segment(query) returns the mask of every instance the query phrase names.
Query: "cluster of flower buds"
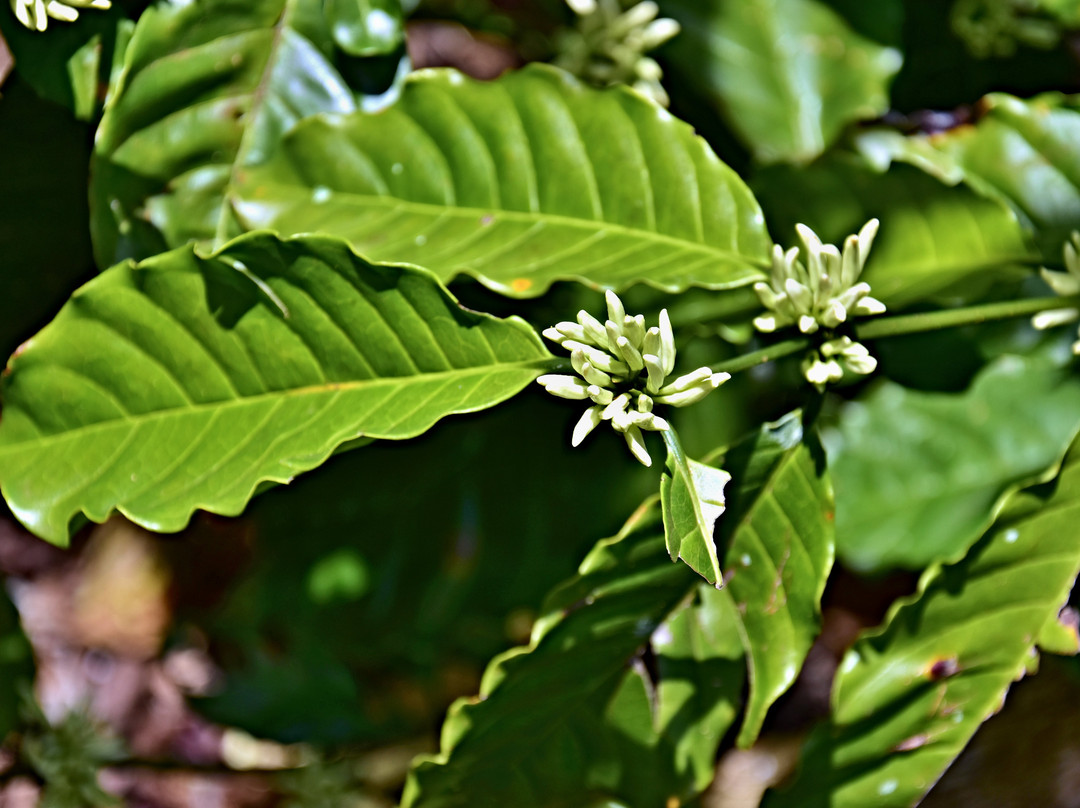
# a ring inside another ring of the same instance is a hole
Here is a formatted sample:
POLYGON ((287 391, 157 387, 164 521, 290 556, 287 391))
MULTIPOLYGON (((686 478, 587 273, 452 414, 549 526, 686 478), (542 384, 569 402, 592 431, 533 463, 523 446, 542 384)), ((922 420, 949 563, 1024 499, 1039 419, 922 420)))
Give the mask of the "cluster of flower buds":
MULTIPOLYGON (((1040 274, 1054 292, 1060 296, 1075 297, 1080 295, 1080 232, 1073 230, 1070 240, 1064 244, 1064 254, 1065 272, 1051 271, 1043 267, 1040 274)), ((1032 323, 1035 328, 1041 330, 1080 319, 1080 309, 1074 306, 1040 312, 1033 317, 1032 323)), ((1080 339, 1072 344, 1072 352, 1080 356, 1080 339)))
POLYGON ((537 381, 554 395, 571 400, 588 400, 592 402, 574 428, 572 442, 575 447, 603 421, 610 421, 614 429, 623 434, 632 453, 645 467, 652 464, 640 430, 662 431, 669 428, 668 422, 653 412, 654 405, 686 406, 700 400, 730 377, 728 373, 714 373, 706 366, 667 382, 675 366, 675 342, 667 310, 660 311, 659 325, 646 329, 643 315, 627 315, 621 301, 613 291, 607 291, 608 320, 603 323, 583 310, 578 313, 577 322, 562 322, 544 331, 544 336, 570 351, 572 365, 578 376, 552 374, 541 376, 537 381))
POLYGON ((64 22, 74 22, 78 17, 78 8, 91 8, 101 10, 108 10, 111 6, 110 0, 66 0, 62 2, 58 0, 11 0, 12 8, 19 22, 29 29, 39 31, 46 31, 49 17, 64 22))
POLYGON ((885 311, 885 305, 869 295, 871 286, 864 282, 858 282, 879 226, 878 219, 870 219, 858 233, 847 238, 841 251, 833 245, 825 245, 811 229, 799 223, 796 228, 806 251, 806 264, 799 260, 800 248, 794 247, 785 252, 779 245, 774 245, 771 284, 757 283, 754 288, 762 303, 771 312, 754 319, 754 325, 760 331, 771 332, 788 325, 796 325, 802 333, 811 334, 821 328, 834 329, 851 316, 879 314, 885 311))
MULTIPOLYGON (((885 306, 870 295, 870 285, 859 280, 879 226, 878 219, 870 219, 859 232, 845 239, 842 251, 835 246, 824 244, 810 228, 800 224, 796 228, 805 250, 805 263, 800 260, 800 248, 794 247, 785 252, 779 245, 774 246, 770 283, 757 283, 753 288, 768 312, 754 319, 754 325, 760 331, 769 333, 794 324, 803 334, 813 334, 821 330, 830 332, 854 316, 875 315, 885 311, 885 306)), ((803 375, 819 389, 842 378, 845 369, 859 375, 872 373, 878 364, 864 346, 845 336, 820 343, 803 363, 803 375)))
POLYGON ((821 391, 829 384, 841 381, 845 370, 860 375, 871 374, 877 368, 877 361, 863 344, 853 341, 847 335, 824 342, 813 350, 802 362, 803 376, 821 391))
POLYGON ((668 105, 668 97, 661 84, 662 72, 657 62, 645 54, 675 36, 680 30, 679 24, 671 18, 658 18, 659 6, 652 0, 645 0, 624 11, 621 0, 566 0, 578 16, 577 27, 564 32, 557 44, 558 55, 553 63, 590 83, 602 87, 620 84, 628 85, 662 105, 668 105))

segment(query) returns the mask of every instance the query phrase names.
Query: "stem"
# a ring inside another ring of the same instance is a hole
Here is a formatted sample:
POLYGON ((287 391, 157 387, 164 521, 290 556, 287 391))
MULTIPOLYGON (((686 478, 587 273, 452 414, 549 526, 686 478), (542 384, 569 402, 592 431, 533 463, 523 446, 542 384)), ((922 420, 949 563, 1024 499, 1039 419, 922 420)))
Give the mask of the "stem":
POLYGON ((1070 308, 1080 306, 1080 297, 1044 297, 1012 301, 1005 301, 955 309, 889 317, 868 321, 855 327, 858 339, 874 339, 977 324, 1028 316, 1050 309, 1070 308))
POLYGON ((795 338, 780 342, 715 365, 711 369, 715 372, 723 372, 734 373, 746 370, 757 365, 803 351, 810 345, 810 340, 806 338, 795 338))

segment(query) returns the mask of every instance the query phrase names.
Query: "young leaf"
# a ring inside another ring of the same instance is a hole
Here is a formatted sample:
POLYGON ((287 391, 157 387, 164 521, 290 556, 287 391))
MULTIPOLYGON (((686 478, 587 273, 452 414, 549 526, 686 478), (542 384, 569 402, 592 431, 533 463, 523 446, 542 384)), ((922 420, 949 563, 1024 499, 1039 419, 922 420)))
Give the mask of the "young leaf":
POLYGON ((193 240, 220 245, 225 238, 239 232, 223 199, 245 168, 266 159, 283 132, 300 118, 320 112, 349 112, 355 108, 355 98, 330 61, 333 49, 320 1, 314 0, 210 0, 198 4, 178 3, 153 6, 141 14, 125 54, 123 72, 97 132, 91 176, 92 230, 97 261, 102 268, 128 257, 143 258, 193 240))
POLYGON ((734 481, 728 493, 728 512, 719 524, 718 545, 726 548, 724 582, 737 608, 750 670, 750 697, 737 743, 747 747, 757 736, 769 707, 791 686, 820 627, 820 601, 834 558, 833 501, 831 486, 824 472, 822 451, 805 432, 797 413, 763 428, 754 440, 737 445, 722 462, 734 481))
POLYGON ((398 103, 381 113, 318 118, 303 122, 286 139, 276 159, 248 175, 233 205, 240 221, 249 228, 269 227, 283 233, 322 231, 347 238, 359 251, 375 260, 415 263, 433 271, 445 281, 465 272, 501 294, 519 297, 541 296, 555 280, 577 280, 596 288, 623 288, 641 281, 672 292, 694 285, 717 289, 746 285, 760 279, 771 246, 758 205, 740 179, 686 125, 632 91, 590 89, 553 67, 533 65, 490 82, 477 82, 447 70, 424 70, 409 77, 398 103))
POLYGON ((488 805, 582 805, 601 798, 621 800, 629 804, 662 805, 675 798, 681 804, 704 788, 712 778, 716 748, 734 718, 745 675, 732 607, 726 593, 704 585, 688 567, 672 564, 665 553, 659 509, 654 500, 642 507, 616 537, 600 542, 581 565, 579 575, 553 591, 535 627, 531 644, 496 657, 485 674, 479 699, 460 700, 451 709, 443 729, 442 754, 416 763, 403 804, 412 808, 488 805), (647 648, 656 656, 654 674, 647 671, 641 659, 647 648))
POLYGON ((1043 625, 1056 618, 1080 570, 1080 553, 1074 533, 1080 509, 1080 459, 1074 447, 1057 480, 1014 495, 994 526, 958 564, 926 573, 916 594, 893 610, 884 628, 860 640, 844 659, 834 689, 834 711, 831 721, 807 743, 801 774, 788 790, 767 801, 769 807, 829 808, 904 807, 916 804, 968 742, 983 721, 997 711, 1011 683, 1023 674, 1043 625))
POLYGON ((871 284, 873 295, 891 307, 901 307, 954 289, 967 294, 972 280, 1007 271, 1016 263, 1031 263, 1039 257, 1014 212, 998 199, 988 199, 966 187, 950 187, 909 166, 897 166, 885 173, 876 172, 862 161, 842 155, 826 157, 804 170, 779 165, 758 174, 753 185, 765 208, 772 231, 793 241, 796 223, 809 225, 827 243, 835 243, 873 217, 882 223, 862 279, 871 284))
POLYGON ((861 401, 847 405, 828 441, 831 473, 837 493, 837 545, 846 563, 858 569, 871 570, 900 566, 918 570, 934 562, 955 560, 987 529, 1006 494, 1030 483, 1057 465, 1080 425, 1080 379, 1044 360, 1008 356, 1001 358, 981 372, 968 391, 960 395, 913 391, 885 382, 861 401))
POLYGON ((684 454, 677 435, 672 428, 662 432, 667 449, 666 472, 661 476, 660 490, 667 550, 672 559, 681 559, 713 585, 720 583, 721 573, 713 536, 716 520, 724 511, 724 488, 731 478, 727 472, 690 459, 684 454))
POLYGON ((338 445, 364 437, 399 439, 418 435, 447 415, 487 408, 517 393, 542 372, 550 356, 530 327, 517 319, 499 320, 462 309, 428 272, 369 264, 336 239, 313 237, 282 241, 268 234, 249 234, 206 258, 185 247, 140 263, 119 264, 76 292, 54 321, 18 351, 2 381, 3 419, 0 425, 0 488, 18 517, 42 537, 63 543, 71 518, 79 512, 101 522, 115 509, 148 528, 164 531, 180 530, 197 507, 231 516, 240 513, 261 481, 285 482, 323 462, 338 445))
POLYGON ((683 81, 704 84, 713 103, 722 111, 729 124, 762 162, 808 162, 822 153, 849 123, 879 116, 889 108, 887 87, 903 61, 897 49, 882 47, 854 32, 840 16, 818 0, 668 0, 663 9, 682 23, 682 33, 667 50, 683 81))
POLYGON ((1003 93, 994 93, 983 98, 979 105, 981 116, 975 124, 956 128, 940 134, 907 138, 885 136, 871 131, 859 143, 865 151, 883 164, 891 160, 910 162, 950 183, 962 181, 985 196, 1007 202, 1027 225, 1037 232, 1039 243, 1050 260, 1059 261, 1061 245, 1080 220, 1080 96, 1049 92, 1026 101, 1003 93))

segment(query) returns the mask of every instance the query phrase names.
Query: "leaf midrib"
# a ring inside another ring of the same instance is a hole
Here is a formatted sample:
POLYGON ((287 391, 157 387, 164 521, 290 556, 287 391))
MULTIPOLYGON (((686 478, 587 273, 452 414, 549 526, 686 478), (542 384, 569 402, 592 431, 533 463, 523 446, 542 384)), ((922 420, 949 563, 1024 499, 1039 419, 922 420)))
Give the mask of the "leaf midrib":
MULTIPOLYGON (((469 218, 493 215, 516 222, 553 224, 594 231, 600 228, 632 238, 675 246, 685 250, 715 255, 763 269, 769 264, 764 257, 754 257, 731 248, 725 248, 706 243, 683 239, 653 230, 633 228, 629 226, 611 222, 573 217, 545 212, 516 211, 493 207, 486 208, 418 202, 388 195, 362 194, 331 189, 332 194, 358 201, 357 205, 369 207, 400 208, 425 215, 469 218), (387 203, 380 200, 392 200, 387 203)), ((269 181, 264 187, 285 189, 290 196, 310 197, 311 193, 305 186, 269 181)), ((234 205, 238 202, 245 204, 273 204, 273 197, 238 196, 229 192, 230 202, 234 205)))
MULTIPOLYGON (((363 389, 378 389, 382 387, 436 382, 447 379, 468 379, 480 375, 531 369, 543 370, 549 360, 541 358, 485 366, 432 372, 406 376, 388 377, 327 383, 277 391, 268 391, 254 395, 162 409, 136 415, 125 415, 14 443, 0 444, 0 456, 18 451, 30 445, 37 447, 82 435, 126 425, 134 426, 181 414, 190 414, 205 410, 219 411, 235 407, 251 406, 274 398, 309 395, 314 396, 363 389)), ((18 409, 17 405, 11 404, 10 409, 18 409)))

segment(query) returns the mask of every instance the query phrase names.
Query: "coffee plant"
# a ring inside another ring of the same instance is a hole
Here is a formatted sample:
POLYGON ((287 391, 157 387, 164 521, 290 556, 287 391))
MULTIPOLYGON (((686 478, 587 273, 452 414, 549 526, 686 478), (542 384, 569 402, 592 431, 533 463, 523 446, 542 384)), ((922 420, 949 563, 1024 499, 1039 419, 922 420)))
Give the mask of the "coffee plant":
MULTIPOLYGON (((12 355, 1 377, 0 489, 13 517, 41 539, 63 547, 89 524, 122 518, 151 532, 188 534, 215 513, 253 526, 261 561, 209 617, 206 632, 244 648, 223 661, 225 688, 198 709, 257 735, 331 750, 386 745, 428 727, 386 703, 386 671, 431 682, 463 660, 489 659, 481 680, 445 712, 438 749, 413 760, 402 806, 698 806, 723 756, 776 729, 823 624, 822 600, 845 581, 909 580, 905 593, 843 649, 827 709, 804 739, 792 774, 764 796, 764 806, 911 806, 920 802, 1041 655, 1075 656, 1079 641, 1068 604, 1080 563, 1080 390, 1080 93, 1080 4, 1058 0, 682 0, 454 3, 383 0, 11 1, 0 20, 15 65, 0 102, 0 337, 12 355), (520 66, 483 81, 451 67, 415 68, 414 41, 435 20, 457 20, 520 66), (501 627, 508 615, 527 627, 515 646, 501 627)), ((18 772, 78 771, 83 792, 103 797, 80 766, 58 760, 61 732, 19 701, 33 669, 14 609, 0 601, 0 733, 18 772)), ((322 758, 290 782, 292 805, 345 803, 349 778, 322 758)))

